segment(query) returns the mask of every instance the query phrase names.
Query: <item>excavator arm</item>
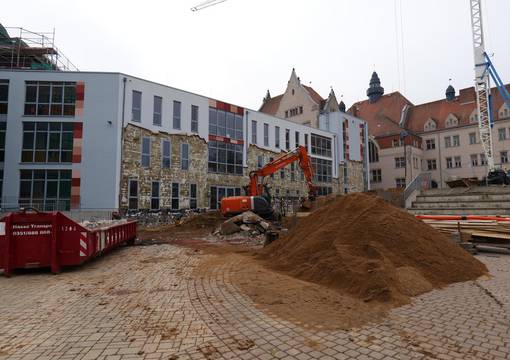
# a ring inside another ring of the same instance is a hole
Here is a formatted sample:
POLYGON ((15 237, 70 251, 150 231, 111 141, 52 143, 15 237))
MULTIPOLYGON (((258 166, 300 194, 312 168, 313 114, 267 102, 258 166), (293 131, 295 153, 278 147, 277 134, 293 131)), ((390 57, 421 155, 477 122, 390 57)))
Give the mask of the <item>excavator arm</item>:
POLYGON ((298 161, 300 167, 304 173, 309 190, 309 198, 315 198, 316 194, 316 188, 313 182, 313 170, 310 157, 305 147, 304 146, 300 146, 292 151, 284 154, 264 166, 260 169, 250 173, 250 182, 248 188, 248 196, 261 196, 263 193, 263 185, 259 183, 259 179, 273 174, 288 165, 296 161, 298 161))

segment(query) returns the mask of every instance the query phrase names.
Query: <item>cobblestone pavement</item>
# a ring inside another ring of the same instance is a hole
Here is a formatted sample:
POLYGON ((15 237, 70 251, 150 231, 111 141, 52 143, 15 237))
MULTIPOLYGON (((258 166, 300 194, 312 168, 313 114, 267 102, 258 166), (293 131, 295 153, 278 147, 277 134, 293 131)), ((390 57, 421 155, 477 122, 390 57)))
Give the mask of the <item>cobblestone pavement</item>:
POLYGON ((393 310, 383 322, 348 331, 325 331, 315 328, 300 327, 258 310, 249 299, 239 292, 229 281, 232 268, 238 264, 228 263, 210 268, 199 276, 192 273, 204 256, 193 250, 169 245, 124 248, 79 268, 68 270, 57 276, 41 273, 17 275, 10 279, 0 278, 0 359, 295 359, 469 359, 510 359, 510 257, 479 257, 489 266, 493 279, 458 284, 415 298, 412 304, 393 310))

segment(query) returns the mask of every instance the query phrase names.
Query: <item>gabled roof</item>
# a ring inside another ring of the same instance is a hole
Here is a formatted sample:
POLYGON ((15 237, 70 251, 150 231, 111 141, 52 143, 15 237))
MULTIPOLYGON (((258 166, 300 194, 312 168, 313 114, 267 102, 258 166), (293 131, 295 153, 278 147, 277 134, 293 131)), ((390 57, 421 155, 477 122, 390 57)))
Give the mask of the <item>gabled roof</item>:
POLYGON ((263 103, 259 110, 261 112, 272 115, 276 115, 277 112, 282 98, 283 98, 283 94, 282 94, 275 97, 273 97, 263 103))
POLYGON ((307 91, 314 102, 315 102, 320 105, 326 100, 320 96, 312 87, 304 85, 302 85, 307 91))
POLYGON ((401 133, 402 129, 399 125, 403 108, 407 105, 412 106, 412 103, 399 92, 398 91, 381 96, 376 103, 370 103, 368 99, 354 104, 349 110, 349 113, 368 122, 369 135, 376 137, 385 136, 401 133))

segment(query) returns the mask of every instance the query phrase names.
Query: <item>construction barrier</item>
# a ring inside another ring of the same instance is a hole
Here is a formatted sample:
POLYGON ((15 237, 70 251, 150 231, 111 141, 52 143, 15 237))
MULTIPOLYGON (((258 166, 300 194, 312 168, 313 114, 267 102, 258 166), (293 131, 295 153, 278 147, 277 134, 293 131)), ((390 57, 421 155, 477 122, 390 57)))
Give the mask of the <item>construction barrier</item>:
POLYGON ((137 230, 137 222, 133 220, 119 222, 91 229, 83 226, 60 212, 40 212, 36 210, 24 210, 19 212, 9 214, 0 219, 0 267, 6 276, 10 276, 13 269, 50 267, 53 273, 59 273, 62 266, 72 266, 79 265, 92 258, 99 256, 124 243, 133 243, 136 238, 137 230))

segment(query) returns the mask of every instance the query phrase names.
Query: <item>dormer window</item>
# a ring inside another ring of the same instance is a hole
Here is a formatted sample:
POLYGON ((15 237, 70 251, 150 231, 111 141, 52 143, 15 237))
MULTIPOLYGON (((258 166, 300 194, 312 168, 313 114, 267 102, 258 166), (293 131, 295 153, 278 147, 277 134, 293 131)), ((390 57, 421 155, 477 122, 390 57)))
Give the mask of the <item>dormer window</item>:
POLYGON ((295 90, 293 88, 292 90, 292 95, 296 94, 295 93, 295 90))
POLYGON ((477 123, 478 121, 478 111, 476 108, 471 114, 469 120, 470 118, 470 123, 477 123))
POLYGON ((454 127, 458 126, 458 120, 456 116, 452 114, 449 114, 445 122, 445 127, 448 128, 454 127))
POLYGON ((425 124, 424 126, 424 130, 425 132, 432 131, 436 130, 437 126, 435 121, 433 119, 429 119, 425 124))
POLYGON ((499 119, 506 118, 510 117, 510 110, 506 104, 504 103, 501 107, 498 114, 499 119))

